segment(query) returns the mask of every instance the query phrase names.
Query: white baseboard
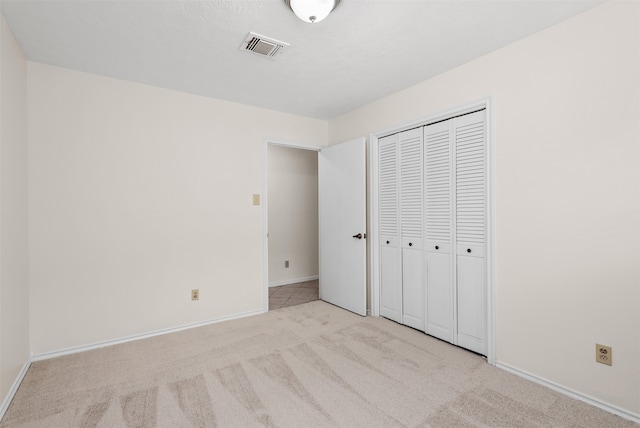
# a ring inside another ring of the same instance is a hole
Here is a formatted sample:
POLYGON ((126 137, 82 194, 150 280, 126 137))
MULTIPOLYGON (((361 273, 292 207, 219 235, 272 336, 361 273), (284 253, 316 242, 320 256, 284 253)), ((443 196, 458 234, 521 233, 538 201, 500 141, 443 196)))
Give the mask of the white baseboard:
POLYGON ((627 420, 640 424, 640 415, 605 402, 596 398, 586 395, 543 378, 500 362, 496 362, 496 367, 536 383, 547 387, 553 390, 569 396, 597 407, 608 412, 615 414, 627 420))
POLYGON ((280 281, 269 282, 269 287, 275 287, 279 286, 292 284, 302 282, 310 281, 319 279, 319 275, 305 277, 293 279, 280 281))
POLYGON ((0 421, 1 421, 13 398, 25 376, 30 366, 32 361, 32 357, 30 356, 23 366, 4 400, 0 409, 0 421))
POLYGON ((242 313, 190 324, 183 325, 176 327, 158 330, 150 332, 104 341, 48 352, 33 355, 30 361, 40 361, 81 352, 124 343, 128 342, 152 337, 176 332, 184 330, 221 322, 236 319, 252 316, 265 313, 263 309, 259 310, 242 313))

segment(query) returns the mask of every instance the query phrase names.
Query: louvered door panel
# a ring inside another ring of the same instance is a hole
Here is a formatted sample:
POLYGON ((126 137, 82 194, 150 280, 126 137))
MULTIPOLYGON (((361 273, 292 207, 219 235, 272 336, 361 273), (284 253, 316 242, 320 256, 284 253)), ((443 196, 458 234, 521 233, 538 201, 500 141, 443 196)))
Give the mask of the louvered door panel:
POLYGON ((456 243, 460 245, 473 244, 481 246, 485 244, 485 139, 484 110, 454 119, 454 126, 456 159, 455 163, 456 177, 456 243))
POLYGON ((423 158, 422 153, 423 147, 422 134, 422 130, 419 128, 399 133, 400 161, 400 185, 401 235, 405 247, 411 241, 414 247, 422 238, 422 204, 423 196, 422 192, 423 184, 423 177, 422 173, 423 165, 423 158))
POLYGON ((486 334, 487 329, 485 271, 486 217, 486 149, 485 112, 481 111, 455 118, 453 123, 455 158, 455 194, 456 260, 457 330, 457 344, 486 356, 487 349, 486 334))
POLYGON ((397 134, 379 139, 379 213, 380 223, 379 227, 380 249, 380 315, 401 323, 402 281, 402 273, 401 246, 399 218, 399 191, 398 168, 399 159, 398 152, 398 136, 397 134))
POLYGON ((379 140, 379 204, 380 232, 381 236, 396 239, 398 235, 398 180, 397 176, 398 172, 397 139, 397 135, 392 135, 379 140))
POLYGON ((425 213, 425 230, 426 234, 425 247, 427 271, 426 291, 425 295, 426 321, 425 330, 428 334, 450 342, 453 342, 453 294, 452 271, 453 256, 452 251, 452 143, 451 133, 452 120, 449 120, 424 127, 425 153, 424 157, 425 213))
POLYGON ((400 157, 400 207, 402 250, 402 281, 403 323, 419 330, 424 330, 424 292, 422 248, 423 185, 423 132, 421 128, 405 131, 398 134, 400 157))
POLYGON ((425 138, 425 198, 426 239, 435 245, 450 244, 451 234, 451 214, 452 210, 451 199, 451 158, 452 154, 451 145, 451 125, 449 121, 431 125, 424 128, 425 138))

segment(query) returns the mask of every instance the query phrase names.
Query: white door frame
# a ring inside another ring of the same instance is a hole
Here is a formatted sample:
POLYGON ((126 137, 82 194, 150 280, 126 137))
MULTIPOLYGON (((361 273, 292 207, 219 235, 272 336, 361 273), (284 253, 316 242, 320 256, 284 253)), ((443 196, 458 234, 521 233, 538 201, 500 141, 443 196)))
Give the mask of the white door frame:
POLYGON ((268 199, 268 145, 308 150, 319 152, 324 146, 307 145, 302 143, 294 142, 288 142, 266 137, 263 141, 263 177, 262 200, 263 224, 263 312, 268 312, 269 308, 269 274, 268 267, 269 263, 268 250, 268 199))
POLYGON ((395 126, 370 133, 370 148, 369 165, 371 190, 369 194, 369 213, 371 221, 370 245, 371 257, 370 270, 369 274, 371 279, 371 312, 373 316, 380 316, 380 274, 379 270, 380 262, 379 238, 377 232, 379 228, 378 202, 378 171, 376 167, 379 157, 379 149, 378 140, 382 137, 413 128, 420 127, 456 116, 482 109, 486 109, 487 143, 487 156, 489 160, 487 166, 487 199, 488 203, 487 230, 486 288, 487 304, 487 360, 489 364, 495 365, 495 287, 494 279, 495 261, 494 255, 495 229, 495 184, 494 175, 495 167, 492 98, 489 97, 472 103, 395 126))

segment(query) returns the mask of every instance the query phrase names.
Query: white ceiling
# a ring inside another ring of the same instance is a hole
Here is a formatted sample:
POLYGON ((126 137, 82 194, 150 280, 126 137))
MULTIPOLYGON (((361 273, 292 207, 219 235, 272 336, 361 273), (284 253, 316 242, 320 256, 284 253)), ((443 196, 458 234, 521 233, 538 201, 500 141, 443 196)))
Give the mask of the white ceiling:
POLYGON ((343 0, 328 18, 317 24, 304 23, 294 16, 282 0, 71 0, 0 0, 1 9, 18 42, 29 60, 226 100, 317 118, 328 119, 420 82, 577 14, 602 2, 598 0, 490 0, 461 1, 457 0, 343 0), (239 48, 249 31, 290 43, 290 47, 275 59, 242 52, 239 48))

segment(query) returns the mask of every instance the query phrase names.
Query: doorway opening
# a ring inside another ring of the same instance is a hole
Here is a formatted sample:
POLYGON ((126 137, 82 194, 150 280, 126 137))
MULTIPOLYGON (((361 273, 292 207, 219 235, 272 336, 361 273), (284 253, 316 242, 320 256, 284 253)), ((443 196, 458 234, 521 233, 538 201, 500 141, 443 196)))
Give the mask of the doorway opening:
POLYGON ((266 141, 265 146, 265 177, 264 200, 266 241, 265 248, 265 286, 266 292, 265 311, 296 305, 319 299, 318 213, 318 147, 312 147, 266 141))
MULTIPOLYGON (((263 216, 264 237, 263 246, 263 278, 264 286, 263 311, 268 312, 270 274, 270 242, 273 238, 270 228, 269 199, 271 198, 269 188, 269 147, 274 146, 283 146, 315 151, 317 158, 317 218, 319 299, 363 316, 366 315, 366 188, 366 143, 364 137, 326 147, 316 147, 265 140, 263 156, 263 193, 264 197, 263 216)), ((301 238, 293 234, 290 242, 301 238)), ((271 277, 273 286, 277 278, 271 277)), ((285 263, 286 259, 273 261, 285 263)))

